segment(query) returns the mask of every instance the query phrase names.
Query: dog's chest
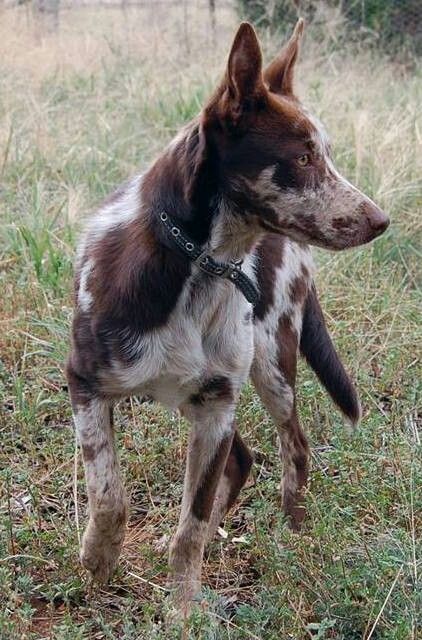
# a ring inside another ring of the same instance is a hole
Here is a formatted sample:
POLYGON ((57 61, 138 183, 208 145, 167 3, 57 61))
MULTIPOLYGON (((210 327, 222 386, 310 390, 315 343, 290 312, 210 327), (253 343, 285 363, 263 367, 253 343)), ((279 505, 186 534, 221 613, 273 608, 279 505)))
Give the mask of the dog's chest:
MULTIPOLYGON (((136 393, 148 395, 170 407, 177 407, 198 390, 205 380, 214 376, 228 376, 234 387, 240 388, 248 375, 253 356, 253 341, 252 308, 238 289, 230 282, 195 274, 188 279, 176 307, 165 326, 141 335, 126 335, 120 346, 123 353, 130 355, 130 364, 126 365, 121 357, 112 363, 112 371, 107 372, 104 382, 109 392, 120 394, 136 393)), ((252 265, 246 265, 247 272, 252 273, 252 265)))

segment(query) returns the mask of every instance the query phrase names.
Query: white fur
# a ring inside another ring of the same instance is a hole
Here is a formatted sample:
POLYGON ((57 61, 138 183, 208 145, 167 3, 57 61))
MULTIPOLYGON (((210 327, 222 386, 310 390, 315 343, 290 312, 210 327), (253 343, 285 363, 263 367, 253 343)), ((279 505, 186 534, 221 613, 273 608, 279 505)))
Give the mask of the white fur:
POLYGON ((87 482, 89 491, 95 491, 104 486, 113 474, 113 467, 112 463, 116 457, 109 416, 109 407, 108 403, 102 400, 91 400, 88 405, 82 405, 74 411, 74 420, 76 431, 80 444, 84 447, 91 447, 93 454, 92 459, 85 462, 87 482), (101 448, 101 453, 97 453, 101 448))
MULTIPOLYGON (((230 281, 215 281, 211 287, 201 286, 202 274, 194 273, 188 280, 180 297, 165 326, 145 333, 137 337, 129 337, 126 344, 126 353, 139 355, 134 364, 126 367, 115 361, 111 371, 104 372, 103 386, 105 391, 113 394, 140 393, 151 396, 170 408, 178 407, 208 378, 220 375, 230 376, 234 389, 239 389, 247 377, 253 354, 253 326, 245 326, 243 320, 251 306, 230 281), (190 300, 191 286, 198 286, 200 291, 195 297, 195 304, 190 300)), ((244 267, 252 278, 251 258, 244 267)))
POLYGON ((88 220, 84 233, 78 246, 77 258, 76 263, 79 268, 84 259, 87 248, 99 243, 109 232, 117 227, 124 226, 130 223, 139 214, 141 185, 142 175, 137 175, 130 180, 118 198, 111 203, 99 209, 99 211, 88 220))
POLYGON ((80 281, 78 295, 78 304, 80 308, 83 312, 88 312, 91 306, 93 299, 91 292, 89 291, 88 284, 89 277, 93 270, 95 263, 93 259, 88 259, 83 265, 80 275, 80 281))

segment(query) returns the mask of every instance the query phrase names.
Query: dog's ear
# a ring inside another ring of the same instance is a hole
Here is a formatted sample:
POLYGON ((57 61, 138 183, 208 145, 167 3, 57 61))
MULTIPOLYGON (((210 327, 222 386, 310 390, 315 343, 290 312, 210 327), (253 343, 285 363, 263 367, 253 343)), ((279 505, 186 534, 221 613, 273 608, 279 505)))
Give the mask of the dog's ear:
POLYGON ((230 53, 227 66, 226 75, 227 88, 231 99, 236 105, 240 105, 245 101, 249 100, 262 91, 262 56, 260 46, 255 32, 251 24, 245 22, 241 24, 234 39, 230 53))
POLYGON ((264 71, 264 79, 267 84, 270 91, 274 93, 285 95, 293 95, 293 90, 294 70, 300 49, 300 44, 304 29, 304 22, 301 17, 296 24, 294 31, 291 37, 280 53, 264 71))
POLYGON ((218 92, 218 111, 221 118, 229 121, 233 125, 237 125, 244 115, 252 111, 260 98, 265 95, 266 91, 262 75, 262 55, 257 36, 251 24, 245 22, 240 25, 232 45, 223 82, 218 92))

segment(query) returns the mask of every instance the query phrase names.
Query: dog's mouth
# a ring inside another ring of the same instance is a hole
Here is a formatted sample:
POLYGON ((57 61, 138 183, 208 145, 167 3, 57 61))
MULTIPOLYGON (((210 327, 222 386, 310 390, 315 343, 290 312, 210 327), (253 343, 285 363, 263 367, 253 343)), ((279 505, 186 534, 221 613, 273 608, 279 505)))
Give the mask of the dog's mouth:
POLYGON ((387 222, 374 229, 370 224, 368 220, 365 220, 365 224, 357 225, 348 229, 344 229, 341 235, 336 234, 334 230, 331 237, 327 238, 315 228, 312 229, 312 235, 308 234, 304 229, 297 228, 295 225, 287 224, 282 227, 266 219, 259 219, 260 226, 267 232, 288 236, 298 242, 303 242, 314 245, 321 248, 336 251, 340 251, 350 249, 370 243, 384 232, 390 222, 385 215, 387 222))
MULTIPOLYGON (((297 242, 301 242, 312 243, 307 234, 293 225, 289 224, 285 224, 283 227, 264 219, 260 219, 259 222, 260 225, 265 231, 279 235, 289 236, 290 237, 297 242)), ((313 239, 313 243, 319 246, 325 246, 324 238, 322 237, 316 237, 313 239)))
POLYGON ((308 234, 297 228, 292 225, 287 225, 284 227, 279 227, 267 221, 260 221, 261 226, 265 231, 279 235, 287 236, 295 242, 309 244, 326 249, 343 249, 343 247, 330 246, 322 234, 317 234, 315 230, 311 239, 308 234))

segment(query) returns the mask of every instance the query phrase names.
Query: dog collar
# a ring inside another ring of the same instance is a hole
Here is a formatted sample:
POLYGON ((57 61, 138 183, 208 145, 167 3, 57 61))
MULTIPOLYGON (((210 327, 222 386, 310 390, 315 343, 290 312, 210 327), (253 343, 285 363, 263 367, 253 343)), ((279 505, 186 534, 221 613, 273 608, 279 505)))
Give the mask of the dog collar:
POLYGON ((242 293, 248 302, 256 305, 259 299, 259 292, 252 280, 241 270, 242 261, 238 261, 232 260, 227 263, 217 261, 199 246, 185 233, 178 227, 166 212, 161 212, 159 218, 167 235, 182 252, 195 264, 204 272, 209 275, 224 278, 230 280, 242 293))

